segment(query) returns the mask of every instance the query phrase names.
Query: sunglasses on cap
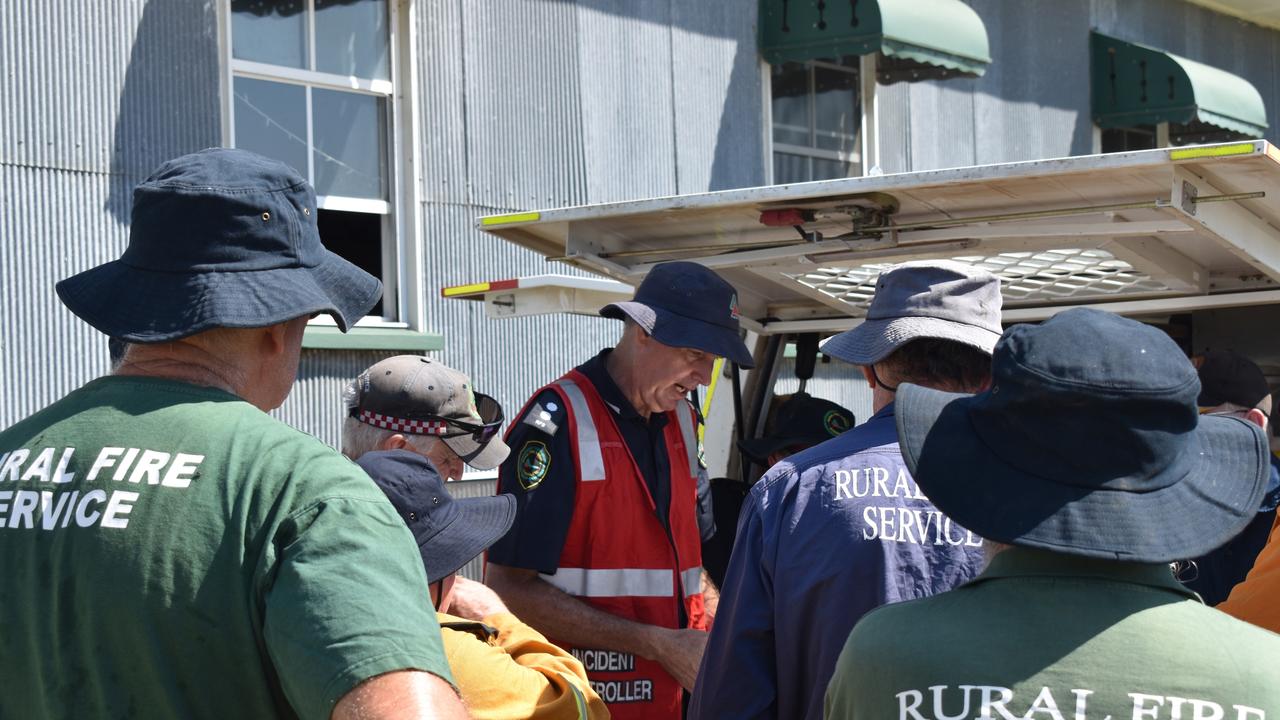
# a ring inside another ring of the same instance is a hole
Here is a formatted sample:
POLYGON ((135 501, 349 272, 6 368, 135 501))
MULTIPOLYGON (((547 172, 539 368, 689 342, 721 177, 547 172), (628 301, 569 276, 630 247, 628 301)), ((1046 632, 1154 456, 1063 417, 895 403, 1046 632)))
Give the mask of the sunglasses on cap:
POLYGON ((477 444, 485 444, 498 434, 504 419, 502 407, 494 398, 480 393, 474 393, 476 404, 477 412, 482 422, 478 424, 455 419, 436 416, 423 416, 427 419, 442 421, 454 428, 459 428, 461 432, 444 433, 439 437, 446 438, 460 437, 470 435, 477 444))

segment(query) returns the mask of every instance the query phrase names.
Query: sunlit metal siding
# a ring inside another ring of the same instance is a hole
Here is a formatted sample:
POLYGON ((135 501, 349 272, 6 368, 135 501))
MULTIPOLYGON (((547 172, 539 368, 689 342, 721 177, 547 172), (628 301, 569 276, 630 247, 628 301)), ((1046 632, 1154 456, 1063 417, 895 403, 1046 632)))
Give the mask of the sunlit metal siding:
POLYGON ((0 371, 9 383, 0 408, 0 427, 8 426, 109 369, 105 338, 71 315, 55 298, 56 281, 118 256, 126 244, 131 188, 165 158, 218 143, 217 45, 212 4, 111 0, 98 3, 0 3, 0 51, 5 70, 0 80, 0 234, 0 371))
POLYGON ((469 201, 477 205, 506 208, 530 208, 580 204, 588 199, 583 156, 582 105, 600 100, 582 96, 579 80, 580 42, 577 7, 573 3, 536 0, 483 0, 462 2, 461 31, 465 98, 469 201))
POLYGON ((0 427, 6 427, 42 408, 84 382, 107 371, 106 339, 65 310, 53 292, 56 281, 115 256, 124 246, 125 232, 105 210, 113 179, 109 175, 0 165, 0 329, 0 370, 7 383, 0 409, 0 427))

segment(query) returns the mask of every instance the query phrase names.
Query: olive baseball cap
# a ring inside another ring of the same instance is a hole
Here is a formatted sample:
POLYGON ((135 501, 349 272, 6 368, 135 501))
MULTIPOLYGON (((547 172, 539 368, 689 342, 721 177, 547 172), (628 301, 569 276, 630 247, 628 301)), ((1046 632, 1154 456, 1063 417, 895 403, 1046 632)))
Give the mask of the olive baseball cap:
POLYGON ((370 425, 395 432, 440 437, 465 463, 478 470, 487 470, 498 466, 510 452, 499 436, 503 419, 502 406, 491 397, 475 392, 468 376, 430 358, 413 355, 401 355, 385 359, 368 368, 356 380, 353 397, 348 398, 348 416, 370 425))

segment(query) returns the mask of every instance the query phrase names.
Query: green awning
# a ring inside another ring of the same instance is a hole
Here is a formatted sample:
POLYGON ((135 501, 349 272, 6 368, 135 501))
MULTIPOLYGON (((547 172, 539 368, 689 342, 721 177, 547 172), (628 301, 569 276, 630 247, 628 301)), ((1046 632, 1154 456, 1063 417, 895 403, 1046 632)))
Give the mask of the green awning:
POLYGON ((1251 137, 1261 137, 1268 126, 1263 98, 1251 83, 1236 75, 1150 47, 1124 41, 1094 32, 1091 36, 1091 63, 1092 109, 1095 123, 1102 128, 1129 127, 1167 122, 1185 124, 1197 121, 1251 137))
POLYGON ((990 62, 986 29, 976 12, 959 0, 852 0, 848 2, 827 2, 823 0, 760 0, 758 25, 760 52, 769 63, 830 59, 878 53, 892 59, 888 65, 899 70, 915 67, 917 72, 900 72, 883 80, 913 79, 954 75, 981 76, 990 62))

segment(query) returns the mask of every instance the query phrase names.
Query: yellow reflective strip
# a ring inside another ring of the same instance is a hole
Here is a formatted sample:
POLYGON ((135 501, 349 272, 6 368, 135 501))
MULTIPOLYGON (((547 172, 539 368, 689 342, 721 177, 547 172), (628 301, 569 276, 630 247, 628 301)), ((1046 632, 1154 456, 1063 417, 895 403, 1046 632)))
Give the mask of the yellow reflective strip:
POLYGON ((1229 156, 1250 154, 1257 150, 1253 142, 1214 147, 1196 147, 1171 150, 1168 157, 1174 161, 1180 160, 1201 158, 1229 156))
MULTIPOLYGON (((707 387, 707 392, 703 400, 701 408, 701 415, 704 419, 708 417, 713 397, 725 363, 725 358, 717 358, 713 365, 712 379, 710 383, 707 387)), ((698 425, 697 434, 698 440, 700 443, 704 440, 705 430, 706 427, 705 422, 698 425)))
POLYGON ((540 212, 526 212, 524 213, 518 213, 502 215, 489 216, 481 218, 481 225, 484 226, 529 222, 540 220, 540 212))
POLYGON ((490 283, 484 282, 473 284, 449 287, 443 289, 442 294, 446 297, 484 292, 488 291, 490 287, 490 283))

